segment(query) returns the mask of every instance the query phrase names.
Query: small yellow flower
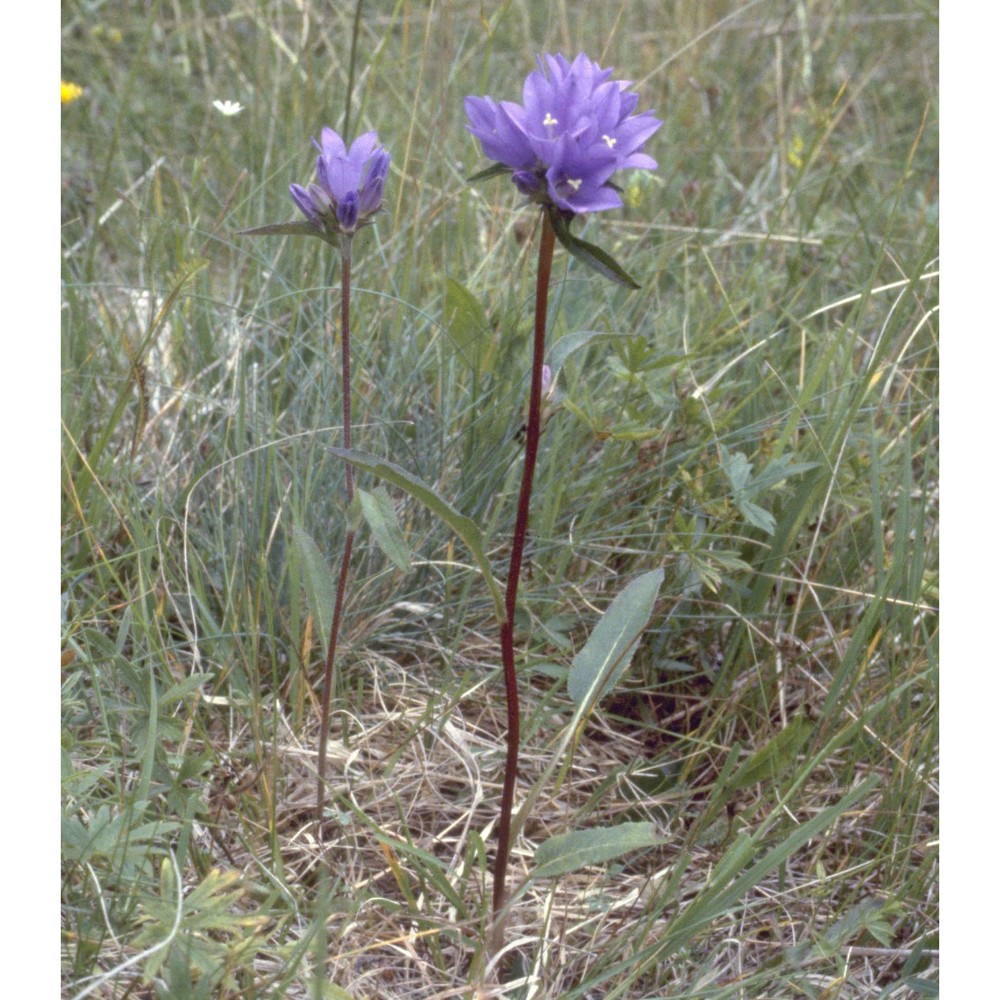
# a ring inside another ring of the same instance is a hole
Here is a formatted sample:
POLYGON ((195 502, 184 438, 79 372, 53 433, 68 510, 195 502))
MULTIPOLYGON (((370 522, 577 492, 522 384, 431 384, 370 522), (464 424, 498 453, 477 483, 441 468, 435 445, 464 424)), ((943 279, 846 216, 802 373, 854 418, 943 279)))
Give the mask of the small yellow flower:
POLYGON ((630 178, 630 180, 623 193, 623 201, 626 206, 631 209, 636 209, 641 206, 643 199, 642 185, 637 177, 630 178))
POLYGON ((801 155, 805 148, 805 144, 802 136, 794 135, 787 153, 787 159, 790 165, 796 169, 801 169, 804 162, 801 155))
POLYGON ((96 24, 89 29, 91 37, 97 40, 105 39, 112 45, 118 45, 122 43, 123 39, 123 34, 121 30, 117 28, 107 27, 101 24, 96 24))
POLYGON ((84 92, 82 87, 72 82, 61 81, 61 104, 65 105, 74 101, 80 97, 84 92))

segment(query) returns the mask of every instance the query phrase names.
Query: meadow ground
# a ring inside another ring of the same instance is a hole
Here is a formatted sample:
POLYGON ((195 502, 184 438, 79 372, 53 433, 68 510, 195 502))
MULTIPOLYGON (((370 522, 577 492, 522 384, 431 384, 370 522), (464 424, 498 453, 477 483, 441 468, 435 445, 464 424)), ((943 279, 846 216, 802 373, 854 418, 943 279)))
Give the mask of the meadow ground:
POLYGON ((62 976, 67 997, 572 998, 905 998, 938 995, 937 21, 928 3, 681 0, 616 4, 429 2, 346 4, 188 0, 85 4, 63 4, 63 78, 84 88, 63 105, 62 976), (542 439, 517 627, 523 718, 518 800, 537 795, 514 846, 507 953, 489 955, 491 870, 506 721, 493 602, 468 549, 428 508, 388 486, 410 556, 403 570, 360 528, 336 675, 324 844, 313 823, 319 690, 332 583, 345 532, 339 440, 338 259, 320 240, 236 237, 236 230, 296 217, 287 184, 309 181, 319 127, 377 131, 392 155, 383 214, 354 243, 355 446, 410 470, 477 524, 496 575, 504 576, 519 478, 538 220, 506 179, 466 184, 488 162, 463 126, 466 94, 515 99, 537 53, 583 51, 626 78, 665 123, 648 145, 660 169, 624 176, 625 209, 587 217, 579 232, 615 255, 642 287, 618 288, 556 248, 549 339, 565 355, 542 439), (630 668, 573 733, 566 675, 602 613, 630 581, 657 568, 665 577, 630 668), (551 871, 535 852, 553 836, 628 823, 652 824, 656 843, 551 871), (213 101, 244 105, 228 116, 213 101))

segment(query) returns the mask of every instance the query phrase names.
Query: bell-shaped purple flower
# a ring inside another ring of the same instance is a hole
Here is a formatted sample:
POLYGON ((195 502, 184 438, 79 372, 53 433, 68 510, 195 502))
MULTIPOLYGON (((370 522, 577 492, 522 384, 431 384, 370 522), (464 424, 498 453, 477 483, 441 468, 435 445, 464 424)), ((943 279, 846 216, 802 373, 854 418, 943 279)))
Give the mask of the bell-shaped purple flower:
POLYGON ((630 81, 610 80, 612 69, 603 69, 581 52, 570 64, 561 54, 545 54, 523 84, 522 104, 472 96, 466 97, 467 129, 479 139, 485 155, 510 169, 516 187, 533 200, 557 206, 562 211, 574 214, 620 207, 622 200, 610 180, 618 169, 656 169, 656 161, 642 150, 646 140, 663 124, 648 111, 634 115, 639 96, 627 90, 630 81))
POLYGON ((340 135, 331 128, 323 127, 320 142, 312 141, 319 152, 316 167, 317 183, 304 187, 294 183, 290 185, 290 195, 309 221, 328 239, 336 234, 351 235, 359 228, 370 223, 372 217, 381 207, 383 189, 390 162, 390 155, 379 143, 377 133, 373 131, 358 136, 348 149, 340 135))

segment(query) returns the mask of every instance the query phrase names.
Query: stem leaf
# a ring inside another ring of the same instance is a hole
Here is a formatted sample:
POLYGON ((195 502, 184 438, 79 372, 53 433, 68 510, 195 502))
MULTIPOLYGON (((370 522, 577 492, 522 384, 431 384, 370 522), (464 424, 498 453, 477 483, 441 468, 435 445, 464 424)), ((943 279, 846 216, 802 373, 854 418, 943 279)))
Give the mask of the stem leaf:
POLYGON ((474 183, 492 178, 507 173, 512 173, 511 168, 502 163, 497 162, 466 179, 466 183, 474 183))
POLYGON ((469 549, 490 590, 499 621, 504 621, 506 616, 502 594, 493 573, 478 526, 472 519, 462 514, 427 484, 401 467, 359 451, 330 447, 331 454, 398 487, 433 512, 459 536, 469 549))
POLYGON ((291 221, 293 222, 271 224, 237 231, 235 235, 242 236, 271 235, 303 235, 318 236, 322 238, 323 234, 313 223, 306 221, 291 221))
POLYGON ((569 230, 570 221, 560 211, 552 209, 549 214, 556 236, 569 253, 585 264, 616 283, 632 289, 637 289, 641 286, 604 250, 573 235, 569 230))
POLYGON ((362 513, 380 549, 401 571, 409 570, 411 559, 411 553, 399 524, 395 508, 387 491, 382 485, 369 492, 358 488, 356 494, 359 500, 362 513))

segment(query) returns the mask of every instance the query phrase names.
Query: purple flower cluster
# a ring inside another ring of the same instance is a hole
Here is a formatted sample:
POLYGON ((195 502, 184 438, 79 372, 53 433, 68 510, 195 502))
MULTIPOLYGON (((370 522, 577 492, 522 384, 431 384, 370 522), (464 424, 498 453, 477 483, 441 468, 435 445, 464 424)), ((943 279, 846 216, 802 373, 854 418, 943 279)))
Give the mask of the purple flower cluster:
POLYGON ((320 154, 317 159, 316 172, 317 182, 305 188, 295 183, 290 185, 290 195, 307 218, 324 234, 353 234, 359 227, 369 223, 371 217, 381 206, 383 189, 390 162, 390 155, 379 143, 377 132, 371 131, 356 137, 348 151, 341 136, 331 128, 325 126, 321 132, 321 143, 313 142, 320 154))
POLYGON ((616 170, 629 168, 656 169, 656 161, 641 151, 645 141, 663 124, 648 111, 633 115, 639 96, 626 89, 632 81, 610 80, 612 69, 603 69, 581 52, 570 64, 561 54, 546 54, 538 61, 540 69, 530 72, 523 85, 523 105, 507 101, 496 102, 490 97, 466 97, 465 107, 469 123, 466 128, 479 139, 485 155, 512 170, 512 179, 520 191, 533 200, 554 205, 568 213, 592 212, 620 207, 623 202, 610 180, 616 170))

